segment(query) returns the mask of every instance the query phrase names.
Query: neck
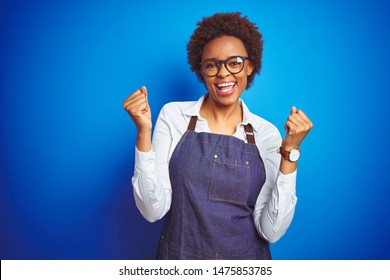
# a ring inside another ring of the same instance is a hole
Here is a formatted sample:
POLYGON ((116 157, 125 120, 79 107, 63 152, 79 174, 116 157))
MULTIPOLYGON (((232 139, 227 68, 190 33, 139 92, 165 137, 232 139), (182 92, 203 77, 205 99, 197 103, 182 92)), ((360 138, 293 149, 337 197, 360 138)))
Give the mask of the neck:
POLYGON ((242 108, 241 104, 239 100, 235 103, 228 106, 222 105, 215 102, 210 97, 206 96, 201 108, 201 113, 202 113, 206 116, 211 117, 215 120, 220 121, 226 121, 230 119, 241 119, 242 121, 242 108))
POLYGON ((236 131, 236 126, 242 121, 243 117, 242 107, 239 101, 233 104, 226 106, 213 102, 212 98, 206 97, 204 101, 200 110, 201 116, 207 120, 210 130, 213 132, 224 134, 232 134, 236 131))

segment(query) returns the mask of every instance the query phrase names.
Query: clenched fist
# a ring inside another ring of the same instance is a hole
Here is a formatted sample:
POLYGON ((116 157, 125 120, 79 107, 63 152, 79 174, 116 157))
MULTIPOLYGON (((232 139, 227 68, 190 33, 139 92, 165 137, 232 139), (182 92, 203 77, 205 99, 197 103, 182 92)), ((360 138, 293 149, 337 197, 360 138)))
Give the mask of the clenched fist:
POLYGON ((284 127, 287 133, 283 140, 282 145, 285 150, 289 151, 294 148, 299 148, 299 147, 303 140, 312 128, 314 126, 310 120, 302 110, 297 110, 294 105, 291 109, 290 114, 288 118, 284 127))
POLYGON ((123 107, 127 112, 130 116, 135 124, 139 132, 147 131, 151 131, 152 127, 151 112, 148 102, 148 94, 147 90, 144 85, 141 89, 134 92, 123 102, 123 107))
POLYGON ((148 102, 148 94, 147 90, 144 85, 141 89, 134 92, 124 101, 123 106, 132 119, 137 128, 137 134, 136 145, 138 150, 143 152, 147 152, 151 150, 151 134, 152 128, 151 111, 148 102))

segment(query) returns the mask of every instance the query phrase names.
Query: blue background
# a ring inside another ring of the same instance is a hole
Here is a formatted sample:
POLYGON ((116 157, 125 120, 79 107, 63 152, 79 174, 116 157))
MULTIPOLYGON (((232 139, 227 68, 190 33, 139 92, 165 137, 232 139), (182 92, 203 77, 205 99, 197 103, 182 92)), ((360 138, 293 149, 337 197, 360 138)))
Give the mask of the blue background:
POLYGON ((241 11, 259 26, 265 40, 263 68, 254 86, 242 96, 252 111, 271 121, 283 132, 283 126, 292 105, 302 108, 316 124, 302 146, 302 157, 299 163, 297 195, 299 199, 293 223, 284 237, 272 246, 273 258, 278 259, 390 259, 389 178, 388 117, 390 27, 389 8, 384 1, 356 1, 338 0, 316 1, 274 1, 234 0, 160 1, 88 0, 66 1, 32 0, 1 0, 0 9, 0 259, 153 259, 162 223, 148 224, 135 207, 130 180, 133 172, 135 128, 121 104, 130 93, 144 85, 148 86, 154 121, 162 105, 170 101, 195 100, 206 91, 186 63, 186 45, 199 19, 217 12, 241 11))

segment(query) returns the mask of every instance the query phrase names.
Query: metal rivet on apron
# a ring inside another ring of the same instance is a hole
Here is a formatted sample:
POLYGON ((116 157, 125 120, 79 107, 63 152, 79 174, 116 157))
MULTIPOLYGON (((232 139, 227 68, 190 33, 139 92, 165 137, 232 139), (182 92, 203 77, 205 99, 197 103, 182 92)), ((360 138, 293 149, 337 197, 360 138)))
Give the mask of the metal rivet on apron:
POLYGON ((218 158, 218 155, 216 154, 215 153, 214 158, 218 158))
POLYGON ((246 161, 246 164, 249 165, 249 161, 246 161))

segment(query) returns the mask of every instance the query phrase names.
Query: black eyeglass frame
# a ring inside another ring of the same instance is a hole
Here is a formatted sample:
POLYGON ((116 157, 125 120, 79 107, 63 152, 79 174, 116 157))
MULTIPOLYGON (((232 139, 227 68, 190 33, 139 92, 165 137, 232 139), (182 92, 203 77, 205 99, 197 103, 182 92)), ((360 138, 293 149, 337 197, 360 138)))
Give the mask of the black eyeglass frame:
POLYGON ((224 64, 225 67, 229 73, 233 74, 237 74, 241 72, 244 68, 244 62, 250 58, 244 56, 240 56, 234 55, 236 56, 231 56, 229 57, 225 60, 218 60, 213 58, 207 59, 199 63, 202 73, 209 77, 214 77, 218 75, 221 69, 221 65, 224 64), (227 62, 233 58, 238 58, 242 59, 243 66, 242 67, 238 72, 231 72, 227 66, 227 62), (217 70, 216 74, 212 75, 207 74, 205 70, 203 68, 203 64, 209 61, 210 61, 211 61, 215 63, 218 68, 218 72, 217 70))

